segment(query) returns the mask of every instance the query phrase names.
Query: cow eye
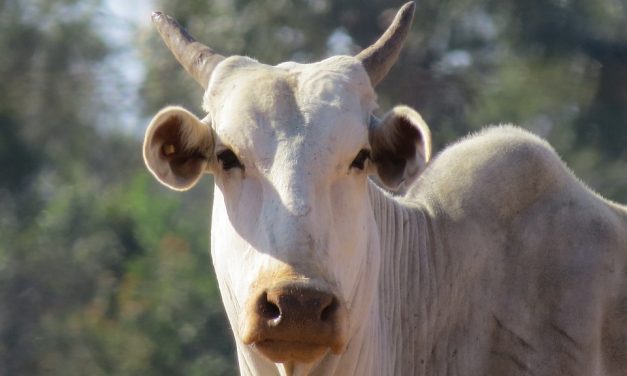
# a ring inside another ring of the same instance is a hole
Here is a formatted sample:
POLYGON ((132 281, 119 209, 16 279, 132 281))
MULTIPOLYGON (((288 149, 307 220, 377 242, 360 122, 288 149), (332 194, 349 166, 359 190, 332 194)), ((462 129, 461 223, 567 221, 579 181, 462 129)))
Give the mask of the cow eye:
POLYGON ((217 154, 217 159, 222 165, 223 170, 227 171, 233 168, 243 168, 243 166, 237 157, 234 152, 229 149, 225 149, 217 154))
POLYGON ((360 170, 364 170, 366 161, 370 158, 370 151, 362 148, 352 162, 350 167, 352 168, 356 168, 360 170))

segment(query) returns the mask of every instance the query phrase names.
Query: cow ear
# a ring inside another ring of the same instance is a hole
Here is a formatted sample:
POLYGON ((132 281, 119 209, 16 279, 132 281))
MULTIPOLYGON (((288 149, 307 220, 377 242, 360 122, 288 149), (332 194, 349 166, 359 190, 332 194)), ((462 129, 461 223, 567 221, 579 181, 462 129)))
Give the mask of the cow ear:
POLYGON ((214 139, 211 127, 200 120, 190 112, 180 107, 167 107, 160 111, 152 120, 146 132, 143 147, 144 160, 151 173, 163 184, 175 190, 186 190, 194 186, 205 170, 213 152, 214 139))
POLYGON ((379 180, 389 189, 393 191, 403 191, 414 182, 426 166, 431 154, 431 134, 427 125, 416 111, 406 106, 397 106, 380 120, 372 117, 369 134, 369 139, 372 150, 371 155, 379 180))

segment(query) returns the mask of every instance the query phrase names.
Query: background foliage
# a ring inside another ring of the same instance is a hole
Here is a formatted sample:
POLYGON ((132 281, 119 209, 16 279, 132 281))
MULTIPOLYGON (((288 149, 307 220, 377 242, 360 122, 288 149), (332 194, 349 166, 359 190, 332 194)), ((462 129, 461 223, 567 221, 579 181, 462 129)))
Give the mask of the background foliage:
MULTIPOLYGON (((0 5, 0 157, 0 375, 201 375, 228 375, 236 373, 232 340, 222 309, 207 250, 211 185, 210 177, 185 195, 164 190, 147 174, 140 157, 140 136, 114 126, 129 116, 124 77, 109 69, 118 52, 102 29, 104 0, 1 0, 0 5)), ((382 112, 400 101, 419 109, 432 128, 438 148, 488 123, 514 122, 548 139, 582 180, 609 198, 627 203, 627 6, 624 0, 487 1, 471 0, 420 0, 417 5, 414 28, 398 64, 378 89, 382 112)), ((327 0, 190 0, 171 2, 155 0, 155 6, 177 17, 197 37, 223 53, 249 55, 271 64, 286 60, 314 61, 336 53, 355 53, 379 36, 400 4, 387 1, 327 0)), ((153 30, 140 28, 125 48, 138 48, 146 74, 139 91, 139 111, 146 119, 167 103, 181 104, 200 114, 200 91, 165 49, 153 30)))

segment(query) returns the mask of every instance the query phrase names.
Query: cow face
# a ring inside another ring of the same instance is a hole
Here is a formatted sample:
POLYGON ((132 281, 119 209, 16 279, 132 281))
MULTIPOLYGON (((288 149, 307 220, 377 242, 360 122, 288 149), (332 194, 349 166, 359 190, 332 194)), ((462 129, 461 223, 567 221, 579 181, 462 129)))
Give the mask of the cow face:
POLYGON ((350 307, 362 275, 376 272, 369 269, 365 258, 370 239, 367 231, 373 224, 368 212, 366 179, 368 163, 363 156, 369 150, 367 120, 374 99, 365 70, 351 58, 335 58, 313 65, 284 64, 278 67, 268 67, 244 58, 230 58, 215 74, 205 96, 205 107, 212 116, 216 139, 214 172, 217 192, 214 198, 212 241, 212 254, 219 280, 233 301, 229 311, 239 336, 244 344, 253 344, 272 360, 278 362, 288 360, 310 361, 329 348, 336 353, 343 351, 347 340, 350 307), (304 336, 316 337, 308 342, 301 341, 304 336), (288 353, 276 348, 281 346, 289 348, 288 353))
MULTIPOLYGON (((211 252, 223 299, 236 338, 241 361, 262 367, 274 363, 293 362, 311 364, 327 353, 342 354, 353 338, 364 332, 368 316, 374 313, 379 265, 379 242, 369 197, 368 174, 376 174, 381 182, 392 188, 403 188, 417 177, 429 157, 429 132, 417 113, 405 107, 398 107, 379 121, 372 116, 375 100, 368 64, 357 57, 338 56, 313 64, 284 63, 277 66, 267 66, 245 57, 220 58, 207 76, 202 68, 187 69, 193 74, 197 72, 206 89, 202 104, 208 114, 202 121, 182 108, 171 107, 162 110, 153 120, 146 133, 144 155, 148 168, 163 184, 182 191, 196 183, 203 172, 214 173, 216 187, 213 207, 211 252)), ((190 59, 197 61, 209 52, 202 50, 190 59)))

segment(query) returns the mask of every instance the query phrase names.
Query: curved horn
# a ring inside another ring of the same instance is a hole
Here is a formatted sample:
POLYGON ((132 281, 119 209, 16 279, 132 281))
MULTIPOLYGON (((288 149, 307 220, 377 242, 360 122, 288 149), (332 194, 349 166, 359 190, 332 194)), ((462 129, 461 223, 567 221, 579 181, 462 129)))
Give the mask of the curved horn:
POLYGON ((211 74, 216 65, 226 57, 216 53, 210 48, 197 41, 173 18, 160 12, 152 12, 152 19, 154 24, 165 43, 179 62, 192 77, 205 89, 207 88, 211 74))
POLYGON ((356 56, 362 63, 369 75, 372 86, 375 86, 383 79, 397 59, 401 49, 410 29, 413 17, 415 7, 415 3, 412 1, 405 4, 397 13, 392 23, 381 37, 373 44, 361 52, 356 56))

